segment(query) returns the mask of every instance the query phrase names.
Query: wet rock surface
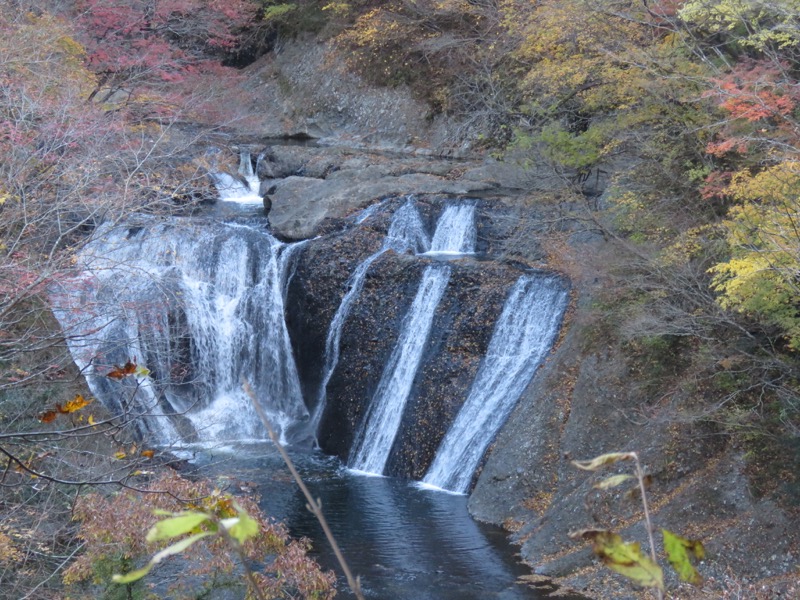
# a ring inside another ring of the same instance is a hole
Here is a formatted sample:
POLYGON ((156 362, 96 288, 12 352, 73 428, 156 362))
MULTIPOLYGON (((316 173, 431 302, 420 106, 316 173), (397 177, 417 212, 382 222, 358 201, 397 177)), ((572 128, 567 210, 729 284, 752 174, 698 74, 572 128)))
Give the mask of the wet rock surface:
MULTIPOLYGON (((376 390, 388 358, 396 344, 402 324, 417 291, 423 271, 429 266, 451 270, 449 283, 434 316, 432 329, 385 473, 420 480, 432 460, 437 447, 467 395, 510 288, 527 267, 519 263, 490 260, 483 254, 451 260, 387 251, 379 256, 370 267, 363 286, 342 329, 339 362, 327 386, 327 402, 319 434, 320 447, 347 460, 355 436, 361 427, 363 416, 376 390)), ((288 296, 290 309, 289 325, 295 347, 295 354, 307 403, 314 405, 318 397, 327 331, 334 314, 348 288, 348 280, 359 264, 379 249, 388 227, 391 213, 405 198, 387 201, 381 210, 358 226, 353 223, 344 230, 309 242, 298 261, 288 296)), ((478 249, 489 249, 505 230, 489 217, 488 204, 482 201, 483 210, 478 210, 478 249)), ((415 202, 430 232, 449 198, 419 196, 415 202)))

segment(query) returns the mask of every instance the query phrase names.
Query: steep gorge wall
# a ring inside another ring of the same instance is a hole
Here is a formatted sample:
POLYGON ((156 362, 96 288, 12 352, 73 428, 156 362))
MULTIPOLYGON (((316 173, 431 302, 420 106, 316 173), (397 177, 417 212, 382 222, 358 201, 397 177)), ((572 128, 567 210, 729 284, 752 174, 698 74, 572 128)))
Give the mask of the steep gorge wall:
MULTIPOLYGON (((493 253, 521 256, 534 263, 541 257, 540 242, 568 268, 575 302, 559 343, 488 452, 470 499, 470 510, 478 519, 505 525, 520 544, 522 557, 540 573, 557 577, 597 598, 636 597, 629 585, 596 565, 587 548, 567 538, 569 531, 588 526, 614 525, 627 538, 645 542, 639 506, 614 493, 605 498, 591 488, 592 479, 571 466, 570 461, 618 450, 637 450, 653 479, 651 490, 657 524, 705 541, 710 555, 700 573, 724 582, 733 572, 743 583, 793 572, 800 552, 796 515, 752 493, 741 448, 733 447, 712 421, 666 418, 642 393, 618 334, 604 337, 596 328, 595 302, 616 285, 609 273, 618 252, 611 241, 567 227, 559 233, 565 244, 548 248, 549 223, 561 224, 571 208, 542 203, 542 194, 558 193, 568 182, 534 158, 531 169, 474 155, 463 161, 428 161, 420 154, 461 151, 446 123, 425 120, 425 111, 402 90, 370 90, 360 82, 352 86, 352 75, 324 69, 324 47, 307 41, 287 46, 281 55, 266 57, 249 68, 248 90, 261 98, 250 109, 257 119, 237 133, 257 138, 304 133, 348 147, 294 150, 302 176, 276 176, 272 219, 278 233, 292 239, 323 233, 331 236, 301 258, 289 297, 300 306, 291 324, 306 394, 316 389, 328 325, 353 267, 379 247, 387 224, 370 221, 348 233, 353 243, 333 234, 350 214, 385 195, 426 192, 490 194, 507 199, 485 207, 484 222, 494 222, 480 237, 493 253), (364 145, 406 152, 392 155, 356 152, 364 145), (771 540, 770 552, 764 552, 764 539, 771 540)), ((394 338, 371 314, 378 310, 384 326, 396 327, 418 282, 422 264, 389 254, 381 259, 382 276, 368 279, 362 309, 344 332, 342 367, 330 383, 336 409, 325 417, 330 437, 321 441, 328 451, 346 457, 363 407, 354 398, 369 398, 394 338), (406 291, 402 297, 388 291, 390 286, 406 291), (352 369, 346 381, 343 369, 352 369)), ((459 327, 459 310, 477 310, 470 302, 470 288, 493 285, 496 274, 478 275, 485 265, 461 272, 460 297, 445 301, 438 314, 440 333, 450 326, 453 336, 442 335, 434 342, 453 351, 438 363, 423 363, 426 385, 418 404, 408 406, 416 418, 436 425, 416 431, 404 428, 389 464, 393 473, 417 477, 453 409, 446 400, 463 387, 490 330, 470 331, 459 327)))

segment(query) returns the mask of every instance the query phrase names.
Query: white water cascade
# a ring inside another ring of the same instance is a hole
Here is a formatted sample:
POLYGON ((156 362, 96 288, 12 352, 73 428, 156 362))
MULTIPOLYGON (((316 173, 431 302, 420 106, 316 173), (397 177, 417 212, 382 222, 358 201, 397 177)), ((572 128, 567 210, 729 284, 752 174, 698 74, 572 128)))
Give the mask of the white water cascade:
POLYGON ((477 233, 474 214, 476 208, 474 203, 461 203, 447 206, 440 217, 432 240, 430 249, 427 254, 432 255, 455 255, 474 254, 476 245, 477 233))
POLYGON ((402 325, 400 336, 392 353, 384 368, 378 387, 365 415, 362 428, 350 453, 350 466, 355 470, 376 474, 382 474, 401 421, 403 412, 415 378, 431 328, 435 311, 443 295, 452 271, 447 266, 429 266, 425 270, 416 296, 402 325))
MULTIPOLYGON (((382 474, 398 432, 405 407, 419 367, 431 329, 436 308, 442 298, 451 274, 450 266, 432 265, 425 269, 415 298, 401 326, 401 332, 392 354, 384 367, 380 381, 363 420, 350 454, 350 466, 355 470, 376 474, 382 474)), ((474 205, 452 205, 447 207, 439 218, 430 251, 445 254, 474 253, 475 240, 474 205)))
POLYGON ((144 414, 147 433, 164 445, 181 440, 217 443, 231 440, 264 439, 265 433, 248 398, 242 393, 241 380, 248 380, 285 441, 291 427, 308 420, 284 316, 284 285, 291 247, 277 241, 263 229, 239 224, 180 219, 143 219, 137 226, 103 227, 78 258, 82 274, 52 292, 54 311, 65 331, 73 358, 84 374, 94 394, 118 413, 129 411, 144 414), (133 359, 151 372, 134 386, 131 381, 115 382, 104 375, 113 367, 133 359))
POLYGON ((512 289, 497 322, 487 353, 479 369, 466 400, 444 438, 423 480, 424 484, 459 493, 466 493, 483 454, 508 416, 555 340, 568 299, 568 292, 559 278, 546 275, 527 275, 520 278, 512 289))
POLYGON ((250 152, 243 150, 240 154, 240 162, 238 171, 239 179, 225 172, 212 173, 211 177, 222 201, 243 204, 263 204, 263 198, 259 195, 260 181, 253 168, 250 152))
POLYGON ((429 244, 419 213, 411 197, 395 213, 383 244, 379 250, 362 261, 348 280, 348 289, 342 299, 329 327, 326 342, 323 375, 317 398, 316 406, 311 421, 312 432, 317 432, 325 408, 327 396, 327 386, 339 361, 341 333, 353 303, 360 293, 370 266, 385 252, 391 249, 399 253, 410 251, 417 253, 426 251, 429 244))

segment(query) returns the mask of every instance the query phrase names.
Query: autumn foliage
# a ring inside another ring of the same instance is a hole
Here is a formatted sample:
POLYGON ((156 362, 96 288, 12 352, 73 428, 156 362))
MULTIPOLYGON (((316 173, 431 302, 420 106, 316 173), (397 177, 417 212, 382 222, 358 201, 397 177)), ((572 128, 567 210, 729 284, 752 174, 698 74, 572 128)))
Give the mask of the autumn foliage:
POLYGON ((183 82, 188 76, 209 71, 217 72, 220 59, 237 49, 240 34, 255 17, 258 5, 249 0, 158 0, 154 2, 138 0, 81 0, 76 7, 86 49, 86 63, 88 68, 98 75, 96 86, 89 97, 100 95, 99 101, 108 101, 118 92, 128 97, 142 87, 163 89, 164 85, 183 82))
MULTIPOLYGON (((165 474, 153 480, 148 487, 156 493, 143 493, 131 490, 123 490, 111 496, 92 494, 81 497, 75 508, 75 518, 81 524, 78 536, 85 544, 85 551, 63 574, 64 582, 77 592, 83 583, 94 580, 105 587, 122 587, 110 581, 109 572, 129 571, 144 561, 152 548, 146 541, 147 531, 158 519, 153 510, 175 512, 184 510, 203 511, 224 520, 237 514, 234 499, 205 481, 190 481, 174 474, 165 474)), ((324 599, 333 597, 335 577, 332 572, 323 572, 308 555, 309 546, 306 540, 291 540, 284 526, 269 520, 261 513, 253 497, 235 499, 235 503, 256 521, 260 532, 244 544, 247 560, 264 567, 256 574, 261 590, 267 598, 295 597, 324 599)), ((170 585, 169 593, 178 598, 205 594, 215 587, 227 587, 244 584, 236 571, 236 562, 224 539, 217 537, 192 547, 181 560, 181 576, 170 585)))

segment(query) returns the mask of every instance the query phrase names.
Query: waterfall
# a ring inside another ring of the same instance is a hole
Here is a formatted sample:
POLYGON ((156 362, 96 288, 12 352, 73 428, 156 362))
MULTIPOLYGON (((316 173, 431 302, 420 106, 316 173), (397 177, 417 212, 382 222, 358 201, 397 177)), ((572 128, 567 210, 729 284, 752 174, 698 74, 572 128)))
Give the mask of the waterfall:
POLYGON ((466 400, 444 438, 423 480, 426 484, 455 492, 466 493, 483 454, 508 416, 555 340, 568 299, 568 293, 560 279, 553 276, 527 275, 520 278, 512 289, 497 322, 487 353, 479 369, 466 400))
MULTIPOLYGON (((441 300, 452 272, 449 266, 433 265, 425 269, 415 298, 402 324, 399 339, 384 369, 376 391, 370 403, 350 454, 350 466, 356 470, 378 474, 382 474, 400 425, 402 417, 431 329, 436 308, 441 300)), ((463 204, 447 206, 438 220, 429 252, 451 254, 474 252, 475 242, 474 205, 463 204)))
POLYGON ((218 172, 210 174, 222 201, 233 202, 243 204, 259 204, 263 202, 263 198, 259 195, 260 181, 253 168, 251 156, 249 151, 243 150, 240 154, 240 160, 238 172, 240 177, 235 177, 225 172, 218 172))
POLYGON ((326 339, 325 356, 322 379, 317 398, 316 406, 311 421, 312 431, 317 431, 325 408, 327 397, 327 386, 339 361, 341 333, 353 303, 360 293, 367 273, 373 262, 390 248, 399 253, 410 251, 417 253, 427 250, 429 243, 421 218, 412 198, 409 198, 394 214, 384 242, 379 250, 362 261, 348 280, 348 288, 331 322, 326 339))
POLYGON ((462 203, 447 206, 439 219, 431 244, 429 254, 471 254, 475 252, 477 233, 475 222, 475 203, 462 203))
POLYGON ((376 391, 364 418, 362 426, 350 455, 350 467, 369 473, 382 474, 401 421, 403 412, 421 360, 432 324, 435 311, 443 295, 450 277, 450 267, 428 266, 425 271, 416 296, 402 324, 400 337, 384 369, 376 391))
POLYGON ((242 377, 248 380, 285 441, 288 427, 308 419, 284 317, 285 282, 291 248, 277 241, 265 231, 249 226, 174 219, 160 221, 144 219, 138 226, 102 227, 78 258, 82 274, 53 291, 52 298, 55 313, 67 335, 70 350, 94 394, 116 414, 135 406, 135 412, 145 414, 146 431, 162 444, 174 443, 177 438, 207 442, 264 438, 265 432, 241 386, 242 377), (113 367, 134 358, 151 372, 134 386, 131 381, 113 382, 104 375, 113 367), (182 435, 164 414, 173 415, 182 435))

